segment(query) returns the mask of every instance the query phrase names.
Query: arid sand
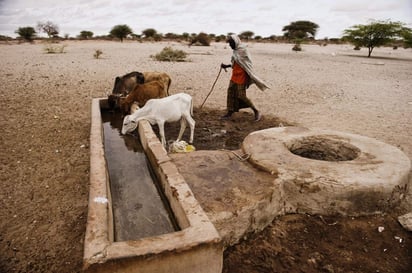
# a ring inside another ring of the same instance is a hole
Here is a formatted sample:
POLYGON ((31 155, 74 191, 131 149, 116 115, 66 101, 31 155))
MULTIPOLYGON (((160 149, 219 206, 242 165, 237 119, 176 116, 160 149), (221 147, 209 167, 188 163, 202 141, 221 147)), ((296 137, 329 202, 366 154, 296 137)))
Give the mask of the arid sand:
MULTIPOLYGON (((223 43, 214 43, 208 47, 199 47, 167 42, 152 43, 95 41, 65 41, 55 46, 66 45, 64 54, 44 54, 44 44, 0 44, 1 112, 0 182, 2 187, 0 194, 0 272, 75 272, 81 269, 84 235, 87 213, 88 191, 90 108, 92 98, 105 97, 113 88, 114 78, 132 71, 164 71, 172 77, 171 93, 185 92, 192 95, 196 106, 200 106, 218 75, 220 63, 230 63, 231 49, 223 43), (160 52, 166 45, 188 52, 188 62, 171 63, 154 61, 150 56, 160 52), (99 60, 92 56, 98 48, 104 53, 99 60)), ((272 88, 263 92, 252 86, 248 91, 248 95, 264 115, 272 115, 303 126, 343 131, 375 138, 399 148, 412 159, 412 49, 375 48, 371 58, 366 58, 367 50, 354 51, 352 45, 303 45, 303 52, 293 53, 291 44, 272 44, 248 43, 256 72, 272 88)), ((222 72, 205 106, 225 110, 227 87, 231 73, 222 72)), ((404 211, 412 210, 412 198, 410 194, 403 206, 404 211)))

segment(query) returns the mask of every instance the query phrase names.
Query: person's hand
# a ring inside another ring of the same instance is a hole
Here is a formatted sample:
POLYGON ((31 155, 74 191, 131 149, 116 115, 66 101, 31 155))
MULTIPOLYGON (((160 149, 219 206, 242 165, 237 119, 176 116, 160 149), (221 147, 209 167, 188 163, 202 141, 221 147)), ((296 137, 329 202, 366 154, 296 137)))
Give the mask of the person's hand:
POLYGON ((221 63, 221 68, 225 69, 231 67, 231 65, 228 65, 221 63))

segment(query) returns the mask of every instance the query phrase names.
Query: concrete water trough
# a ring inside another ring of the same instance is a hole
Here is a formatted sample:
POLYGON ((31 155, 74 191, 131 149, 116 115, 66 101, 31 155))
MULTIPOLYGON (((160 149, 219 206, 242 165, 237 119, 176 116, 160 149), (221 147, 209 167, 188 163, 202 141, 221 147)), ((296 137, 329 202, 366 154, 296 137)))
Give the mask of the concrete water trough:
MULTIPOLYGON (((105 153, 105 149, 102 116, 102 110, 108 107, 106 99, 92 99, 92 114, 90 142, 90 186, 88 216, 84 246, 84 272, 164 272, 171 273, 198 272, 213 273, 222 271, 223 255, 223 247, 218 233, 201 207, 187 184, 168 155, 147 121, 140 121, 138 130, 142 147, 155 179, 158 183, 158 188, 165 202, 166 210, 172 214, 159 221, 170 227, 152 232, 153 228, 145 228, 143 220, 139 221, 139 216, 133 215, 133 210, 129 207, 123 222, 115 214, 122 215, 122 206, 118 206, 114 209, 114 203, 123 197, 132 196, 126 187, 124 195, 114 194, 116 187, 111 187, 110 174, 108 167, 108 157, 105 153), (133 231, 132 223, 138 223, 133 231), (124 228, 130 229, 125 231, 120 230, 124 228), (147 230, 139 233, 140 230, 147 230)), ((129 158, 126 153, 122 161, 127 161, 129 158)), ((127 165, 120 165, 120 168, 131 168, 127 165)), ((136 209, 136 215, 141 208, 140 204, 136 209)), ((161 216, 155 215, 157 220, 161 216)), ((141 195, 135 198, 143 198, 141 195)))

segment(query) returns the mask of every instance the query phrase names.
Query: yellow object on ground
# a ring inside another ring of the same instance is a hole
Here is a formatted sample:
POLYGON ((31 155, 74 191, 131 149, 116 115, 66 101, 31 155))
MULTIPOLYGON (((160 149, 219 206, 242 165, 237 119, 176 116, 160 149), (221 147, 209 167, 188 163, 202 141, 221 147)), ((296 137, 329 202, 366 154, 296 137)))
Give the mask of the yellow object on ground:
POLYGON ((169 145, 169 152, 172 153, 184 153, 191 152, 196 150, 194 146, 187 143, 188 142, 182 141, 175 141, 170 144, 169 145))

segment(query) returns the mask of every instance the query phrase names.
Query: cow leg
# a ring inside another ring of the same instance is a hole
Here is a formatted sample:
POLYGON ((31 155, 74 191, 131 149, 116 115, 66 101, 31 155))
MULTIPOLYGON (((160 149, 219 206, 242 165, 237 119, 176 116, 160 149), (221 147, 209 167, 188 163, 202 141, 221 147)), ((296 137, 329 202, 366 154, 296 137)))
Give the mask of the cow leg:
POLYGON ((178 137, 176 141, 180 141, 182 138, 182 137, 187 125, 186 124, 186 119, 182 117, 181 116, 180 123, 180 129, 178 137))
POLYGON ((159 133, 161 138, 162 145, 166 148, 166 142, 164 130, 164 122, 159 122, 158 125, 159 129, 159 133))
POLYGON ((195 120, 190 116, 192 115, 188 115, 186 116, 185 117, 185 118, 189 124, 190 130, 190 139, 189 143, 191 143, 192 145, 194 138, 194 134, 195 124, 195 120))

